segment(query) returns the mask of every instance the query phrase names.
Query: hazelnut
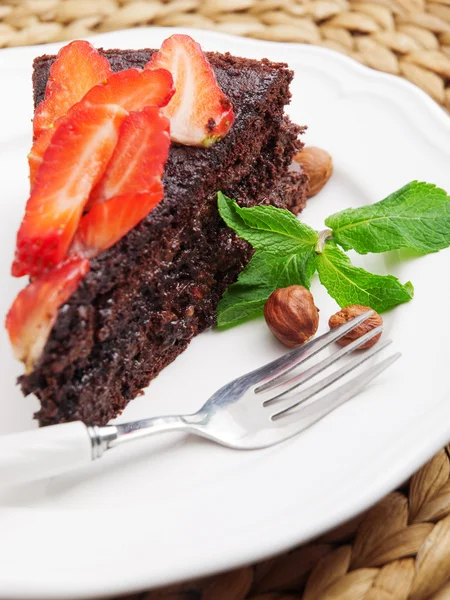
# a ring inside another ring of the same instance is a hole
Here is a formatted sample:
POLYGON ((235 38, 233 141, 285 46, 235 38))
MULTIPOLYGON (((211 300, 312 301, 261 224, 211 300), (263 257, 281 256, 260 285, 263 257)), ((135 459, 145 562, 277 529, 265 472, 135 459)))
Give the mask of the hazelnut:
MULTIPOLYGON (((336 342, 342 346, 345 346, 349 344, 353 341, 379 326, 383 324, 382 317, 374 311, 372 315, 365 321, 361 324, 357 326, 336 342)), ((360 305, 352 305, 344 308, 330 317, 329 322, 330 330, 372 309, 368 307, 360 305)), ((378 341, 382 334, 380 333, 359 347, 358 349, 366 349, 371 347, 378 341)))
POLYGON ((319 192, 325 185, 331 176, 333 171, 333 165, 331 156, 325 150, 315 147, 306 147, 294 156, 294 160, 303 170, 308 177, 309 187, 307 194, 308 198, 313 196, 319 192))
POLYGON ((267 325, 276 338, 288 347, 293 347, 300 346, 311 338, 316 332, 318 327, 319 317, 318 310, 314 303, 314 299, 311 293, 305 287, 298 285, 293 285, 288 287, 278 289, 271 294, 266 303, 264 309, 264 314, 267 325))

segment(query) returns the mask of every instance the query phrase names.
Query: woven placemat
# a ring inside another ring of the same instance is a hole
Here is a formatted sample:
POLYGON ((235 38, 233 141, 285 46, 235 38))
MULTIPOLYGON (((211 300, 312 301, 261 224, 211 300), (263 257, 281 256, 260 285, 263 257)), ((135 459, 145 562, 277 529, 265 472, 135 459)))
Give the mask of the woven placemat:
POLYGON ((127 596, 126 600, 367 600, 450 600, 450 446, 441 451, 421 469, 401 489, 390 494, 367 512, 317 540, 276 558, 216 576, 137 595, 127 596))
MULTIPOLYGON (((96 33, 143 25, 185 26, 209 29, 273 41, 300 42, 330 47, 376 69, 403 76, 421 87, 445 108, 450 109, 450 0, 372 0, 368 1, 324 0, 0 0, 0 47, 34 44, 84 37, 96 33)), ((125 597, 133 600, 450 600, 450 447, 441 451, 401 489, 390 494, 368 512, 321 538, 276 558, 220 575, 159 590, 125 597)))
POLYGON ((267 40, 289 42, 300 42, 326 46, 342 52, 375 69, 403 76, 422 88, 444 107, 450 110, 450 0, 194 0, 0 0, 0 47, 43 43, 87 36, 93 33, 116 30, 141 25, 186 26, 209 29, 267 40))

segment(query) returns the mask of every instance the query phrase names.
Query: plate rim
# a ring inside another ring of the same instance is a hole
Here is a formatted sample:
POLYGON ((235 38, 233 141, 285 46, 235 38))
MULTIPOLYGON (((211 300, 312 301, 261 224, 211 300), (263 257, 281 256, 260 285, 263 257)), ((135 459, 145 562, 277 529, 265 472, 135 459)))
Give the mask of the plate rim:
MULTIPOLYGON (((190 566, 175 576, 153 578, 150 569, 146 570, 138 580, 134 574, 132 583, 124 577, 127 572, 122 572, 113 584, 110 580, 96 589, 90 586, 73 589, 68 593, 66 589, 49 586, 45 589, 36 590, 33 586, 0 589, 0 598, 29 600, 43 598, 48 599, 61 597, 70 598, 101 597, 128 593, 202 576, 266 558, 280 552, 285 551, 299 543, 305 543, 336 523, 336 514, 323 521, 322 526, 300 538, 294 533, 259 550, 240 549, 232 559, 229 555, 212 557, 210 562, 190 566)), ((200 39, 202 43, 206 40, 219 37, 239 46, 239 54, 244 46, 253 46, 265 47, 269 56, 271 48, 283 47, 290 51, 297 49, 301 52, 336 61, 346 66, 348 70, 359 73, 374 80, 385 81, 388 87, 394 86, 407 92, 409 96, 415 100, 438 126, 450 131, 450 120, 442 108, 423 91, 411 83, 396 76, 378 72, 358 63, 352 59, 329 49, 302 44, 263 41, 190 28, 174 28, 148 27, 130 29, 100 34, 86 38, 98 46, 101 41, 128 35, 134 31, 146 30, 151 35, 163 31, 165 35, 182 30, 200 39)), ((404 478, 408 477, 436 451, 448 442, 450 435, 450 426, 443 427, 441 422, 442 416, 434 414, 429 415, 429 420, 436 428, 440 425, 439 433, 433 440, 423 439, 414 448, 414 456, 410 459, 407 467, 398 465, 385 474, 384 484, 366 488, 357 501, 341 510, 338 519, 342 522, 366 508, 393 488, 404 478)), ((36 56, 40 53, 50 52, 68 42, 58 43, 0 50, 6 58, 24 54, 36 56)), ((0 510, 3 519, 9 511, 34 513, 37 509, 12 508, 0 510)), ((411 438, 402 440, 411 450, 411 438)), ((435 405, 444 405, 445 398, 435 405)), ((62 512, 69 509, 57 509, 62 512)))

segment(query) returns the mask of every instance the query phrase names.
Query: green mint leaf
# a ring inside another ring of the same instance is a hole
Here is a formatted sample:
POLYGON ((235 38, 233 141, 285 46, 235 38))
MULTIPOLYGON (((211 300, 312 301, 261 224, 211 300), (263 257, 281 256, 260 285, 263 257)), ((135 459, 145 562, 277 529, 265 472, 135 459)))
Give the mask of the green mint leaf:
POLYGON ((354 304, 359 304, 373 308, 376 312, 382 312, 399 304, 410 301, 413 296, 413 285, 409 282, 403 286, 398 279, 391 275, 383 276, 370 273, 361 268, 353 266, 348 256, 332 241, 328 241, 321 254, 317 255, 316 263, 320 281, 326 288, 328 292, 338 303, 342 307, 354 304))
POLYGON ((227 327, 232 326, 254 317, 261 315, 266 301, 272 292, 279 288, 297 284, 310 288, 310 280, 316 269, 315 265, 316 253, 312 250, 307 253, 299 253, 288 256, 279 256, 261 251, 256 252, 244 270, 240 273, 237 282, 228 287, 219 303, 217 310, 217 323, 219 327, 227 327))
POLYGON ((346 250, 353 249, 362 254, 383 252, 407 247, 425 253, 435 252, 450 246, 450 198, 445 191, 431 184, 413 181, 378 203, 355 209, 348 209, 328 217, 325 222, 328 227, 333 230, 333 239, 346 250))
POLYGON ((271 206, 258 206, 247 208, 242 208, 232 199, 225 196, 222 192, 218 192, 218 202, 219 212, 226 224, 236 232, 239 236, 247 241, 256 249, 260 249, 267 253, 285 254, 283 255, 305 252, 313 249, 318 241, 318 236, 317 232, 300 221, 289 211, 271 206))

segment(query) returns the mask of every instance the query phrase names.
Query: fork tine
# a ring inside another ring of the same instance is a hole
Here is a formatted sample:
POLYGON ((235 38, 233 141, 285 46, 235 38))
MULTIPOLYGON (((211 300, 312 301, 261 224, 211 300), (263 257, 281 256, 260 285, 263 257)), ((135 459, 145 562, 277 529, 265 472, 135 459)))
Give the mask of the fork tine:
POLYGON ((322 335, 311 340, 300 347, 291 351, 279 358, 261 367, 254 372, 254 376, 264 373, 265 377, 259 381, 266 381, 256 389, 259 391, 264 391, 274 386, 280 378, 316 354, 330 344, 339 339, 357 326, 365 321, 373 314, 372 309, 355 318, 329 331, 322 335))
POLYGON ((343 366, 326 377, 293 396, 284 399, 280 402, 276 404, 276 408, 277 412, 275 416, 278 418, 283 414, 297 407, 325 389, 346 375, 371 358, 393 342, 390 340, 384 340, 371 349, 355 357, 349 361, 343 366))
POLYGON ((397 353, 385 359, 376 365, 368 369, 348 382, 319 399, 315 402, 297 411, 287 414, 283 413, 279 418, 277 415, 272 416, 272 420, 279 423, 287 432, 289 436, 294 435, 312 425, 359 393, 367 384, 379 375, 398 359, 402 353, 397 353))
MULTIPOLYGON (((264 406, 268 405, 278 400, 285 395, 309 380, 345 356, 361 346, 374 337, 378 335, 383 331, 381 326, 368 332, 324 359, 298 375, 277 385, 274 391, 275 395, 271 398, 264 401, 264 406)), ((256 388, 255 393, 259 393, 259 388, 256 388)))

